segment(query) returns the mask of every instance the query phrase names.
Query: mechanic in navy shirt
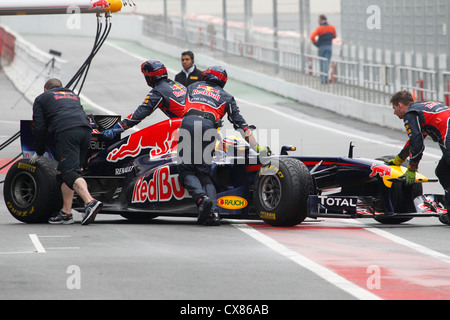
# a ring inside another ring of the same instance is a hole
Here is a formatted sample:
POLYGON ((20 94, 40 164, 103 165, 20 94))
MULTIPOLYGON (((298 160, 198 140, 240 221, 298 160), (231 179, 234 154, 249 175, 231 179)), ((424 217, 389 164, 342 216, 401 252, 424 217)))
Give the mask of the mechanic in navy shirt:
POLYGON ((161 61, 157 60, 148 60, 141 65, 141 70, 145 77, 147 84, 153 89, 149 92, 144 101, 134 112, 117 124, 111 129, 106 130, 101 133, 106 137, 112 139, 118 134, 138 124, 145 118, 151 115, 158 108, 170 118, 182 118, 185 111, 186 88, 179 83, 169 79, 167 69, 161 61))
MULTIPOLYGON (((422 157, 425 148, 424 139, 428 136, 440 145, 443 155, 439 163, 436 168, 436 175, 445 191, 445 202, 447 209, 450 209, 450 135, 448 135, 450 116, 450 108, 439 102, 430 101, 426 102, 415 102, 411 93, 407 91, 399 91, 391 99, 395 115, 404 121, 405 128, 409 137, 409 140, 403 149, 389 164, 394 165, 401 165, 409 156, 410 160, 407 171, 404 175, 407 185, 412 185, 415 181, 415 175, 422 157)), ((445 224, 450 224, 450 220, 448 214, 439 216, 440 221, 445 224)))
POLYGON ((217 130, 223 117, 227 115, 230 122, 234 125, 234 129, 239 130, 240 132, 257 152, 264 151, 267 155, 270 151, 267 147, 263 148, 258 145, 239 109, 233 96, 228 93, 223 89, 227 81, 227 73, 225 69, 219 66, 209 68, 202 73, 201 81, 189 86, 186 101, 186 111, 180 129, 178 149, 178 169, 180 182, 188 191, 199 208, 198 223, 213 226, 220 225, 220 218, 218 214, 216 189, 210 178, 212 161, 212 152, 214 148, 217 130))
POLYGON ((332 42, 337 36, 335 27, 327 22, 327 17, 324 15, 320 15, 318 20, 319 26, 311 35, 311 40, 313 44, 317 47, 319 51, 318 53, 319 57, 326 58, 326 61, 320 61, 320 76, 322 84, 328 84, 328 75, 329 65, 332 55, 332 42))
POLYGON ((85 211, 82 221, 82 225, 90 224, 94 219, 96 215, 102 208, 102 203, 96 200, 90 195, 86 181, 81 176, 81 168, 86 158, 91 139, 92 131, 89 120, 80 103, 79 97, 70 90, 62 87, 61 81, 57 79, 49 79, 44 86, 44 92, 35 99, 33 107, 33 123, 32 130, 35 142, 36 152, 30 159, 31 164, 36 163, 45 152, 45 143, 47 134, 54 136, 56 144, 56 158, 59 162, 57 170, 57 180, 61 187, 63 199, 63 207, 58 215, 50 218, 48 223, 55 224, 73 224, 73 218, 71 213, 74 190, 81 197, 85 204, 85 211))
POLYGON ((175 81, 180 83, 187 87, 192 84, 200 80, 201 75, 202 71, 198 69, 194 63, 194 53, 191 51, 184 51, 181 55, 181 61, 183 70, 175 76, 175 81))

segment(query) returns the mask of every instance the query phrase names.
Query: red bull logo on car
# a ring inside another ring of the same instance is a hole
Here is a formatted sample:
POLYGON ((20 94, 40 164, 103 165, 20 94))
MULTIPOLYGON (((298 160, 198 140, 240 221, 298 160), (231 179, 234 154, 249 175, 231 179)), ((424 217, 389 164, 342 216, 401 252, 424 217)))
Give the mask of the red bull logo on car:
POLYGON ((392 168, 388 166, 384 165, 373 164, 371 167, 372 172, 371 173, 369 176, 370 178, 374 177, 378 175, 380 177, 384 177, 386 176, 391 177, 392 172, 392 168))
POLYGON ((107 161, 112 162, 117 162, 126 158, 138 156, 143 149, 150 149, 149 157, 153 158, 167 154, 174 151, 176 149, 178 136, 178 130, 181 123, 181 119, 170 119, 132 134, 128 137, 128 141, 110 152, 107 156, 107 161))
POLYGON ((189 193, 181 185, 178 179, 178 174, 171 174, 168 165, 158 169, 149 177, 142 177, 135 183, 131 203, 160 202, 165 202, 174 199, 179 200, 190 197, 189 193))

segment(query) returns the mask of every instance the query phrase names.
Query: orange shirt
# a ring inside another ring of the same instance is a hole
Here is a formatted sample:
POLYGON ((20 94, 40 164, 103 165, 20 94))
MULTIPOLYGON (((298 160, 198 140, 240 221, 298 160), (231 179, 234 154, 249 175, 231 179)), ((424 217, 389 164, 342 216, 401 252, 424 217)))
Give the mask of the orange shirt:
POLYGON ((311 40, 315 45, 319 47, 323 45, 332 45, 332 40, 336 38, 337 36, 336 31, 334 26, 327 23, 322 23, 311 35, 311 40), (318 40, 316 40, 316 37, 318 37, 318 40))

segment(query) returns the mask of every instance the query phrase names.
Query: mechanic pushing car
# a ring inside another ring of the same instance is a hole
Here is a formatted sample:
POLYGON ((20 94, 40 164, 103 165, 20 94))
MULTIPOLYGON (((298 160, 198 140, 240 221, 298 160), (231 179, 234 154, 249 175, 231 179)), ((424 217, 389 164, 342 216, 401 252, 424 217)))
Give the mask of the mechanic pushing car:
POLYGON ((153 89, 149 92, 144 101, 134 112, 111 128, 102 132, 105 137, 112 139, 118 134, 140 123, 145 118, 150 115, 159 107, 169 118, 182 118, 185 112, 186 88, 178 82, 169 79, 167 69, 161 61, 157 60, 148 60, 141 65, 141 70, 145 77, 147 84, 153 89))
MULTIPOLYGON (((419 163, 422 159, 424 148, 424 139, 429 136, 440 145, 443 155, 436 168, 436 175, 445 191, 445 201, 446 209, 450 210, 450 135, 448 135, 450 116, 450 108, 439 102, 430 101, 426 102, 415 102, 411 93, 407 91, 400 91, 392 96, 391 101, 394 110, 394 114, 403 120, 409 139, 402 151, 393 159, 387 163, 391 165, 402 165, 409 155, 410 161, 406 173, 401 177, 405 177, 405 185, 411 185, 415 183, 415 178, 419 163)), ((445 224, 450 225, 450 219, 447 213, 439 217, 440 221, 445 224)))
POLYGON ((81 197, 85 204, 85 210, 81 224, 86 225, 94 221, 96 215, 102 208, 102 203, 94 199, 89 193, 86 181, 81 176, 81 168, 86 157, 92 134, 90 123, 80 103, 80 98, 70 90, 63 87, 60 79, 51 79, 46 82, 43 93, 36 98, 33 105, 33 125, 32 129, 35 142, 36 152, 30 159, 31 164, 36 163, 45 152, 46 133, 53 135, 56 143, 56 158, 59 162, 57 170, 57 180, 61 188, 63 199, 63 207, 57 215, 49 218, 49 224, 73 224, 72 206, 74 191, 81 197))
POLYGON ((199 209, 198 223, 209 226, 220 226, 220 218, 218 213, 216 189, 210 178, 212 161, 212 154, 217 136, 217 128, 221 125, 221 120, 227 113, 229 121, 233 124, 235 130, 239 130, 242 135, 257 152, 264 151, 269 154, 270 150, 267 147, 263 148, 258 145, 245 120, 242 116, 233 96, 225 91, 224 87, 227 82, 227 72, 222 66, 213 66, 204 71, 201 76, 201 80, 189 86, 186 101, 186 111, 181 124, 178 145, 178 160, 177 165, 180 182, 193 198, 199 209))

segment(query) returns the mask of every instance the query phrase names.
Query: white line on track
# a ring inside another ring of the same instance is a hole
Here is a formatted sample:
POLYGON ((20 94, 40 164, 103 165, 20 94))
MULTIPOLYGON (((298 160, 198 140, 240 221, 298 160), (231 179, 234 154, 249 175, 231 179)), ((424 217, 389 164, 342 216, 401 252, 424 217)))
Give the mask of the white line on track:
POLYGON ((35 251, 26 251, 22 252, 0 252, 0 255, 8 255, 23 254, 34 254, 37 252, 35 251))
POLYGON ((381 300, 381 298, 362 288, 356 285, 328 269, 319 264, 318 264, 302 255, 293 251, 269 237, 247 225, 241 224, 234 224, 232 225, 261 243, 278 253, 284 256, 304 268, 308 270, 356 298, 362 300, 381 300))
POLYGON ((44 247, 43 247, 36 234, 29 234, 29 236, 38 253, 46 253, 46 251, 44 247))
POLYGON ((363 229, 378 235, 393 242, 411 249, 423 254, 439 260, 445 263, 450 264, 450 257, 446 255, 423 246, 400 237, 375 227, 364 227, 364 224, 362 222, 355 220, 348 220, 342 219, 341 221, 352 224, 360 225, 363 229))

